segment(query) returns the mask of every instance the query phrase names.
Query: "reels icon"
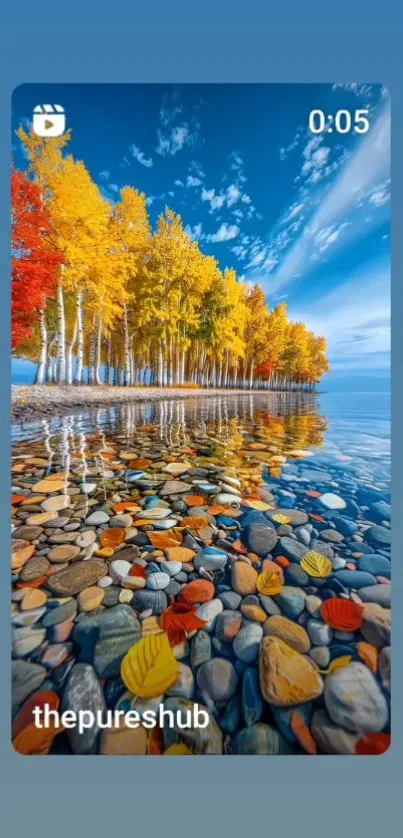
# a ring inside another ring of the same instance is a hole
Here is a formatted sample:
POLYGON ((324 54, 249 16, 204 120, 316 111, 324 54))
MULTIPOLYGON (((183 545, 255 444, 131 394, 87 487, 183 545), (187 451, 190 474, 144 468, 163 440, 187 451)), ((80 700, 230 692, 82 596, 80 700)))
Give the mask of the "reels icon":
POLYGON ((33 129, 34 133, 41 137, 57 137, 64 133, 66 126, 66 115, 63 107, 59 105, 38 105, 34 108, 33 115, 33 129))

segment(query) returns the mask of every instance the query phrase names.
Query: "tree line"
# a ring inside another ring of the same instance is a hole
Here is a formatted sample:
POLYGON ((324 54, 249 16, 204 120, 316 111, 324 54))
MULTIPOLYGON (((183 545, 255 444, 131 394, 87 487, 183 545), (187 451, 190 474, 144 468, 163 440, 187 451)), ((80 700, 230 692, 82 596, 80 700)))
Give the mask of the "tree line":
POLYGON ((304 323, 289 320, 285 303, 269 308, 262 287, 241 282, 232 268, 221 270, 215 257, 205 255, 184 229, 181 217, 167 207, 152 231, 144 194, 126 185, 115 205, 105 199, 84 164, 64 152, 70 136, 44 140, 20 128, 17 132, 29 161, 27 172, 12 170, 12 347, 15 355, 37 362, 36 383, 182 386, 187 385, 222 388, 313 389, 328 368, 325 339, 310 332, 304 323))

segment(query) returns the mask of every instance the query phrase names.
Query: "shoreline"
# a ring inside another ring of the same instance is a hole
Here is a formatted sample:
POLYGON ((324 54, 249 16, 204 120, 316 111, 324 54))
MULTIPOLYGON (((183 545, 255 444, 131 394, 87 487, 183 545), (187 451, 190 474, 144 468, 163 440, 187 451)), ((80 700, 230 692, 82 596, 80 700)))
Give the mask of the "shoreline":
MULTIPOLYGON (((99 407, 107 403, 111 404, 178 399, 221 397, 241 394, 258 395, 293 395, 302 391, 270 391, 266 390, 191 388, 133 387, 94 385, 20 385, 14 384, 11 389, 11 421, 24 421, 53 415, 56 409, 58 415, 70 413, 79 408, 89 409, 93 407, 99 407)), ((309 393, 308 395, 317 395, 317 393, 309 393)))

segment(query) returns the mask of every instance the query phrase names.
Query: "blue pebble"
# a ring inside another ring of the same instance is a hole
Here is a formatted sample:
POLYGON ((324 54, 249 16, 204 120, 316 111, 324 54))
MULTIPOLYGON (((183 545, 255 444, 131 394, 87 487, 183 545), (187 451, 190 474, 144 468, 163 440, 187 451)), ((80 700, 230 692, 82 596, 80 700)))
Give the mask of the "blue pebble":
POLYGON ((371 573, 360 571, 341 570, 336 572, 335 572, 332 578, 340 583, 350 589, 359 589, 359 588, 377 584, 375 578, 371 573))
POLYGON ((305 724, 309 726, 312 714, 312 705, 310 702, 298 705, 287 708, 271 706, 271 710, 273 714, 276 723, 281 733, 290 744, 295 744, 297 740, 291 728, 291 719, 293 713, 296 709, 301 716, 305 724))
POLYGON ((212 636, 212 644, 218 656, 222 657, 228 660, 234 660, 235 657, 233 652, 231 643, 220 641, 218 637, 212 636))
POLYGON ((159 507, 161 503, 161 499, 157 496, 151 496, 146 498, 145 507, 147 509, 151 509, 159 507))
POLYGON ((237 526, 237 522, 232 518, 228 516, 223 515, 219 515, 216 517, 216 521, 217 525, 228 528, 236 528, 237 526))
POLYGON ((334 518, 337 530, 343 535, 348 537, 353 535, 357 532, 358 528, 357 524, 354 521, 342 516, 334 518))
POLYGON ((368 554, 359 560, 359 570, 367 572, 375 576, 383 576, 386 578, 390 579, 391 573, 391 562, 387 557, 377 554, 368 554))
POLYGON ((147 569, 147 575, 155 573, 160 572, 161 568, 160 567, 157 563, 153 562, 149 562, 148 561, 146 571, 147 569))
POLYGON ((108 679, 106 683, 104 688, 104 692, 106 704, 108 709, 113 709, 121 696, 127 689, 121 677, 114 678, 108 679))
POLYGON ((261 695, 258 672, 256 668, 248 666, 244 673, 242 685, 242 709, 244 721, 247 726, 253 725, 261 719, 263 712, 263 700, 261 695))
POLYGON ((235 695, 229 701, 223 715, 219 721, 220 728, 226 733, 231 734, 237 730, 240 724, 241 713, 239 696, 235 695))

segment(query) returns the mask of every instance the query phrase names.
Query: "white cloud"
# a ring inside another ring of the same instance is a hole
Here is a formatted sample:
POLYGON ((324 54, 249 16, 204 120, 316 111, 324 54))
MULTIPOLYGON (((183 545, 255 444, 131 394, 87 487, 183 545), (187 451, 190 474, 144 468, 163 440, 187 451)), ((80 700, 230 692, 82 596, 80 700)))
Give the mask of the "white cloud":
POLYGON ((338 89, 354 93, 357 97, 366 99, 367 101, 373 97, 375 86, 373 85, 357 83, 345 83, 335 83, 332 87, 332 91, 336 91, 338 89))
POLYGON ((385 185, 379 188, 375 188, 370 194, 368 198, 369 203, 376 207, 381 206, 389 202, 390 198, 389 183, 386 183, 385 185))
MULTIPOLYGON (((272 289, 275 290, 293 280, 297 274, 303 275, 309 272, 312 255, 317 254, 316 237, 322 229, 331 228, 330 235, 334 244, 340 239, 340 225, 350 222, 348 237, 342 236, 342 242, 350 241, 352 237, 360 238, 363 234, 362 217, 356 208, 365 197, 372 193, 376 185, 388 179, 390 168, 390 106, 387 102, 369 131, 361 140, 354 154, 347 160, 333 184, 326 190, 319 205, 308 225, 304 226, 301 233, 282 261, 272 280, 272 289), (338 234, 334 237, 335 230, 339 230, 338 234)), ((374 215, 368 218, 376 226, 381 203, 379 197, 372 204, 374 215)), ((307 159, 311 159, 315 149, 311 144, 307 159)))
POLYGON ((225 222, 221 224, 221 225, 217 232, 207 237, 209 241, 218 243, 227 241, 231 240, 235 238, 239 235, 240 231, 239 227, 235 225, 229 225, 225 222))
POLYGON ((145 167, 149 168, 153 166, 153 162, 152 158, 146 158, 143 152, 133 143, 130 147, 131 154, 135 160, 145 167))
POLYGON ((239 200, 241 196, 241 192, 239 188, 235 184, 231 184, 227 189, 227 206, 230 207, 234 204, 239 200))
MULTIPOLYGON (((165 201, 166 199, 166 193, 162 193, 158 195, 149 195, 146 199, 146 204, 149 205, 153 204, 156 201, 165 201)), ((175 194, 170 192, 170 193, 167 193, 172 195, 175 194)))
POLYGON ((179 152, 186 145, 192 145, 194 141, 194 137, 191 133, 188 125, 184 123, 185 124, 174 126, 169 134, 163 134, 161 130, 158 130, 157 134, 158 138, 158 144, 156 148, 156 151, 159 155, 164 156, 168 155, 173 156, 179 152))
POLYGON ((101 170, 103 171, 99 172, 99 177, 104 180, 108 180, 110 176, 110 174, 109 170, 101 170))
POLYGON ((200 178, 192 176, 193 175, 188 175, 187 177, 186 186, 187 188, 200 186, 202 182, 200 178))
POLYGON ((194 160, 190 163, 189 169, 189 173, 194 175, 202 179, 205 177, 205 174, 200 163, 194 160))
POLYGON ((295 218, 300 215, 305 207, 305 202, 296 202, 291 206, 286 214, 282 220, 282 224, 288 223, 295 218))
POLYGON ((244 214, 241 209, 235 209, 232 214, 234 218, 238 221, 240 221, 244 218, 244 214))
POLYGON ((230 170, 236 173, 236 182, 241 185, 246 183, 247 179, 244 173, 244 163, 242 158, 237 151, 233 151, 230 155, 230 170))
POLYGON ((311 330, 326 337, 328 345, 328 352, 333 366, 349 365, 351 357, 360 367, 365 365, 362 360, 364 356, 375 360, 376 354, 382 353, 386 363, 390 349, 390 325, 391 315, 390 292, 390 267, 386 262, 379 264, 373 264, 344 280, 344 277, 330 277, 329 283, 338 283, 335 288, 305 309, 294 310, 290 306, 290 315, 292 319, 303 320, 311 330))
POLYGON ((226 201, 226 195, 222 193, 218 194, 215 193, 215 189, 210 189, 210 190, 203 188, 201 194, 201 200, 206 201, 210 203, 210 211, 213 212, 217 210, 222 208, 226 201))
POLYGON ((200 222, 191 227, 192 226, 186 224, 185 231, 189 237, 193 240, 202 240, 204 237, 202 229, 202 223, 200 222))
POLYGON ((333 225, 323 228, 317 233, 314 240, 319 252, 322 253, 326 251, 330 246, 336 242, 345 227, 349 226, 347 222, 342 222, 339 226, 333 225))
POLYGON ((301 139, 302 133, 303 135, 303 130, 302 126, 298 126, 294 138, 288 146, 279 148, 279 152, 280 160, 285 161, 291 152, 295 150, 298 146, 301 139))
POLYGON ((298 181, 302 177, 306 183, 317 183, 324 176, 330 153, 330 148, 323 145, 323 135, 312 136, 303 150, 303 164, 301 169, 301 173, 298 177, 298 181))
POLYGON ((178 186, 183 188, 184 187, 184 183, 180 180, 178 179, 174 181, 174 185, 178 186))

